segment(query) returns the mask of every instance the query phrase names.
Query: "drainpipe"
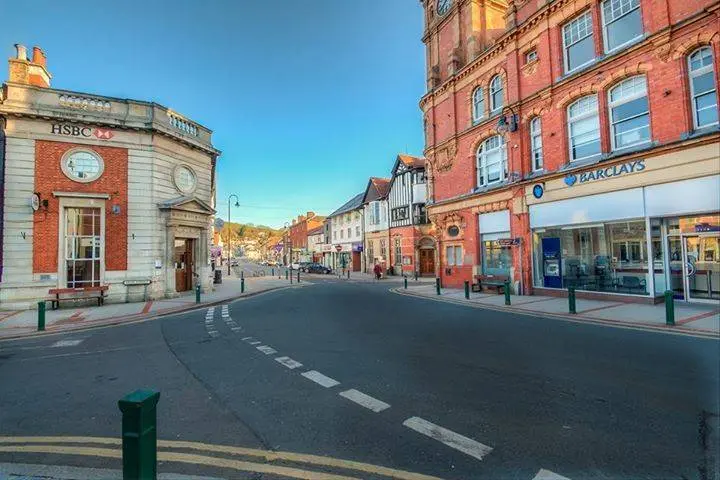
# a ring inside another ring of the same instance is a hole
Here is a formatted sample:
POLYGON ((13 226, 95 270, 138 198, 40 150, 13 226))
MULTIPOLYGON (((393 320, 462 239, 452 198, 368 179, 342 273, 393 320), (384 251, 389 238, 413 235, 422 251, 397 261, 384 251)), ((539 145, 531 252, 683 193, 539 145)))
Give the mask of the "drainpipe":
POLYGON ((5 173, 6 142, 5 135, 5 122, 4 118, 0 118, 0 283, 3 279, 3 268, 4 264, 3 260, 4 244, 4 232, 3 228, 4 222, 4 207, 5 173))

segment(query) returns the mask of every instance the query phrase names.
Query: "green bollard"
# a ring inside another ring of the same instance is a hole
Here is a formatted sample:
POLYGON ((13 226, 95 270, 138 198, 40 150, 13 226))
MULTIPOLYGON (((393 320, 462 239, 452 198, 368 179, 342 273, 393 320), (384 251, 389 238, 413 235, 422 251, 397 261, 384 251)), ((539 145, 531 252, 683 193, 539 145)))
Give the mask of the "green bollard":
POLYGON ((568 293, 569 311, 570 314, 576 314, 576 302, 575 287, 569 285, 568 289, 568 293))
POLYGON ((46 305, 45 301, 39 301, 38 304, 38 331, 44 331, 45 329, 46 306, 46 305))
POLYGON ((123 480, 144 480, 157 478, 157 440, 156 407, 161 393, 145 389, 140 389, 123 397, 117 404, 122 413, 122 448, 123 480))
POLYGON ((275 277, 274 276, 274 268, 272 268, 271 271, 271 276, 275 277))
POLYGON ((436 278, 436 291, 437 295, 441 295, 441 287, 440 278, 436 278))
POLYGON ((470 282, 465 280, 464 285, 465 299, 469 300, 470 298, 470 282))
POLYGON ((245 282, 244 278, 241 278, 241 294, 244 293, 245 289, 245 282))
POLYGON ((291 285, 293 282, 293 276, 291 271, 290 273, 290 277, 289 275, 290 281, 291 285))
POLYGON ((510 292, 510 282, 506 280, 504 283, 505 304, 506 305, 511 305, 510 292))
POLYGON ((289 274, 289 272, 286 268, 286 279, 287 281, 289 274))
POLYGON ((408 285, 408 281, 406 276, 404 276, 404 288, 407 289, 408 285))
POLYGON ((297 283, 300 283, 300 270, 298 270, 297 275, 297 283))
POLYGON ((673 291, 667 290, 664 294, 665 299, 666 317, 666 326, 675 326, 674 301, 673 295, 674 297, 673 291))
POLYGON ((201 288, 199 282, 197 286, 196 284, 195 292, 196 296, 196 303, 200 303, 201 301, 201 288))

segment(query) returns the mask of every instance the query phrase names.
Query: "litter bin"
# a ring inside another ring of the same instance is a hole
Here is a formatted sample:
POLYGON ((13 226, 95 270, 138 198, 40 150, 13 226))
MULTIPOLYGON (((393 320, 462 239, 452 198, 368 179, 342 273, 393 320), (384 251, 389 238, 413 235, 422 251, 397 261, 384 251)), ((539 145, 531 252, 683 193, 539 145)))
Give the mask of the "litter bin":
POLYGON ((216 269, 214 273, 214 284, 221 284, 222 282, 222 270, 218 269, 216 269))

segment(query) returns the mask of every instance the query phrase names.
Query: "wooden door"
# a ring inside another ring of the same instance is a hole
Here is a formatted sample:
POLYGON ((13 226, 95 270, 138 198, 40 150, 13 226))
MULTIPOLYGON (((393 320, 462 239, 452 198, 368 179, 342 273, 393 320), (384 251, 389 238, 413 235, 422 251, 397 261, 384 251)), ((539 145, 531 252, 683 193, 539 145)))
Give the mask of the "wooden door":
POLYGON ((194 241, 191 239, 176 239, 174 256, 176 289, 177 292, 183 292, 192 289, 192 277, 194 268, 193 253, 194 241))
POLYGON ((435 273, 434 258, 434 249, 419 249, 419 266, 421 275, 430 275, 435 273))

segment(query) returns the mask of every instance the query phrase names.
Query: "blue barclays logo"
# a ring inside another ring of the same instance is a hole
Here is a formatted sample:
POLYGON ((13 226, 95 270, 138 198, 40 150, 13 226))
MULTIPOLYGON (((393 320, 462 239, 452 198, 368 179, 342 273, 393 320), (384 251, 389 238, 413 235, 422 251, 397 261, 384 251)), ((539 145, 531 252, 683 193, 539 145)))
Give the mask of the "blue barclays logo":
POLYGON ((580 173, 579 178, 574 174, 568 174, 563 181, 570 187, 577 183, 581 184, 592 181, 607 179, 631 173, 639 172, 645 169, 646 167, 643 160, 637 160, 635 161, 615 165, 605 168, 598 169, 587 172, 580 173))

